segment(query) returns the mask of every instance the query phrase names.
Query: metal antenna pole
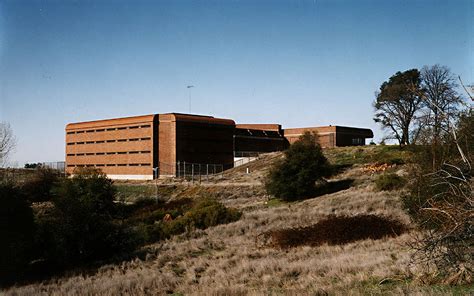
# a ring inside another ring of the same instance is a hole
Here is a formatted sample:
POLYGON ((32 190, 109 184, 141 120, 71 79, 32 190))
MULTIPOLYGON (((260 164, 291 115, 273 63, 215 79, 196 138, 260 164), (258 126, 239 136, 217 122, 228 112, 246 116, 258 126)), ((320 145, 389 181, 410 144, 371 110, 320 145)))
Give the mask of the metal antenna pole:
POLYGON ((189 113, 191 113, 191 88, 195 87, 192 85, 188 85, 187 87, 189 91, 188 95, 189 105, 189 113))

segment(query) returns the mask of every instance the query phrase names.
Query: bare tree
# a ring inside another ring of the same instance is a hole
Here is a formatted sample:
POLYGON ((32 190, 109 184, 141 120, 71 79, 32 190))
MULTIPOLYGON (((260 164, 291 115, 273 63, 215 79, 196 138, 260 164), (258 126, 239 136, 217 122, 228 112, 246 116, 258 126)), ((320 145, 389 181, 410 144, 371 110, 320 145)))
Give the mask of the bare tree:
POLYGON ((425 263, 427 272, 434 265, 446 283, 455 284, 472 283, 474 271, 474 173, 469 156, 470 151, 474 145, 474 113, 471 105, 465 111, 460 113, 459 121, 455 123, 450 120, 448 114, 444 112, 443 108, 432 102, 433 107, 437 108, 441 116, 448 119, 447 127, 450 132, 437 144, 444 150, 448 151, 438 168, 434 172, 420 175, 423 179, 428 178, 426 185, 415 186, 410 202, 421 203, 419 207, 412 215, 422 228, 426 228, 426 232, 416 238, 411 245, 415 252, 412 258, 415 263, 425 263))
POLYGON ((9 124, 5 122, 0 122, 0 167, 2 167, 6 165, 9 154, 11 153, 16 145, 16 140, 12 130, 10 124, 9 124))
POLYGON ((392 138, 398 140, 400 146, 409 145, 419 133, 413 129, 420 130, 419 122, 417 117, 423 105, 422 94, 420 87, 420 72, 416 69, 412 69, 404 72, 398 72, 380 86, 380 90, 376 95, 376 99, 374 103, 374 107, 376 111, 374 121, 380 123, 384 128, 389 130, 392 138))
POLYGON ((459 113, 459 107, 462 101, 461 96, 456 92, 457 85, 455 77, 446 66, 435 65, 430 67, 426 66, 422 68, 421 75, 423 94, 423 98, 427 102, 426 107, 429 112, 429 118, 428 125, 432 130, 431 134, 435 143, 439 141, 440 136, 445 133, 449 132, 449 121, 459 113))

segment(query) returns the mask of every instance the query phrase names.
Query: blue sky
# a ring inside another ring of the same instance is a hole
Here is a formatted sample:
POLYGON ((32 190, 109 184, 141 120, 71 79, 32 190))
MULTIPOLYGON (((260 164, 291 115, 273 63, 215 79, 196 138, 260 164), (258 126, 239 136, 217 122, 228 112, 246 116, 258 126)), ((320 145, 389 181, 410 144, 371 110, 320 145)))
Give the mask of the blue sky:
POLYGON ((285 127, 325 125, 346 125, 373 128, 377 141, 383 135, 372 119, 374 94, 382 82, 396 72, 438 63, 447 66, 467 83, 474 82, 473 1, 176 1, 0 1, 0 120, 10 122, 19 142, 11 159, 16 163, 64 160, 64 127, 69 122, 167 112, 189 112, 189 90, 185 87, 191 84, 191 112, 233 119, 239 123, 280 123, 285 127))

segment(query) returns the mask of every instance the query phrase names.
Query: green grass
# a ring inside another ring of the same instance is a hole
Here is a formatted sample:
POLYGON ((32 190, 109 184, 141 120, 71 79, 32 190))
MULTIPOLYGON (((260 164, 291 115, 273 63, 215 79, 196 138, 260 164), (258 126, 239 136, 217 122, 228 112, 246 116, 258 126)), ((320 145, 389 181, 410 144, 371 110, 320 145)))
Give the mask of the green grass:
POLYGON ((117 195, 116 195, 118 200, 131 201, 142 198, 155 197, 156 195, 156 187, 153 185, 135 185, 121 184, 117 184, 119 185, 114 185, 117 191, 117 195))
POLYGON ((402 164, 410 162, 411 157, 413 153, 414 148, 410 147, 406 147, 402 149, 395 145, 372 146, 346 147, 339 147, 327 149, 324 150, 324 154, 333 165, 337 167, 351 166, 357 164, 381 163, 394 164, 402 164))
POLYGON ((403 188, 406 183, 406 181, 404 178, 393 173, 385 173, 381 175, 379 175, 375 181, 376 188, 380 191, 386 191, 395 190, 403 188))
POLYGON ((456 286, 442 285, 425 285, 415 282, 411 278, 403 279, 388 279, 384 280, 380 278, 371 278, 371 279, 360 282, 354 289, 362 292, 367 295, 392 295, 391 293, 397 288, 401 288, 405 293, 410 294, 410 292, 415 290, 428 295, 451 295, 455 296, 468 295, 473 295, 474 289, 474 285, 460 285, 456 286))
POLYGON ((275 207, 280 206, 288 203, 278 198, 272 198, 270 199, 266 202, 266 206, 269 207, 275 207))

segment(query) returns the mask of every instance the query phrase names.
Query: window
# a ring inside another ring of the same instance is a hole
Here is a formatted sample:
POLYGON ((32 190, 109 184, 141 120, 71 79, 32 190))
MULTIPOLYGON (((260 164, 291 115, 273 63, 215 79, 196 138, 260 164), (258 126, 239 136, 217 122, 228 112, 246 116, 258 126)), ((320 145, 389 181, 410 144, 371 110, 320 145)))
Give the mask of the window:
POLYGON ((96 131, 94 130, 87 130, 86 133, 93 133, 96 131))
POLYGON ((127 154, 127 152, 117 152, 117 154, 127 154))
POLYGON ((152 139, 149 137, 145 137, 147 138, 142 138, 139 140, 146 141, 152 139))
POLYGON ((105 154, 110 155, 116 154, 116 152, 108 152, 105 154))
POLYGON ((79 153, 75 155, 79 156, 84 156, 86 154, 82 153, 79 153))
POLYGON ((105 130, 110 131, 114 131, 117 129, 115 128, 108 128, 105 130))
POLYGON ((69 142, 71 143, 67 143, 67 145, 75 145, 75 143, 73 142, 69 142))
POLYGON ((148 125, 141 125, 140 128, 149 128, 152 126, 148 125))
POLYGON ((86 141, 86 144, 94 144, 94 141, 86 141))
POLYGON ((151 152, 149 151, 141 151, 142 154, 148 154, 151 152))
POLYGON ((139 166, 139 164, 129 164, 129 166, 139 166))
POLYGON ((129 154, 137 154, 140 152, 138 151, 130 151, 129 154))
POLYGON ((128 128, 126 127, 121 127, 117 128, 117 130, 124 130, 128 128))
POLYGON ((101 132, 105 131, 105 129, 97 129, 96 132, 101 132))
POLYGON ((76 134, 80 134, 85 132, 84 131, 77 131, 76 134))
POLYGON ((118 139, 117 142, 125 142, 128 140, 126 139, 118 139))
POLYGON ((116 166, 116 164, 108 164, 105 166, 109 167, 116 166))
POLYGON ((67 154, 67 156, 75 156, 75 154, 67 154))
POLYGON ((129 141, 137 141, 140 139, 138 138, 133 138, 129 139, 129 141))
POLYGON ((67 134, 75 134, 75 132, 74 131, 71 131, 67 132, 67 134))
POLYGON ((126 164, 117 164, 117 166, 126 166, 126 164))
POLYGON ((84 144, 84 142, 78 142, 75 144, 79 145, 84 144))
POLYGON ((117 141, 115 140, 107 140, 106 142, 108 143, 115 142, 117 141))
POLYGON ((98 152, 100 153, 96 153, 96 155, 105 155, 105 153, 103 152, 98 152))
POLYGON ((94 155, 94 153, 86 153, 84 154, 89 156, 91 155, 94 155))
POLYGON ((365 145, 365 139, 363 138, 353 138, 352 141, 352 145, 365 145))
POLYGON ((105 141, 101 140, 103 141, 97 141, 94 143, 100 144, 101 143, 105 143, 105 141))
POLYGON ((129 129, 137 129, 140 127, 138 126, 130 126, 129 129))

